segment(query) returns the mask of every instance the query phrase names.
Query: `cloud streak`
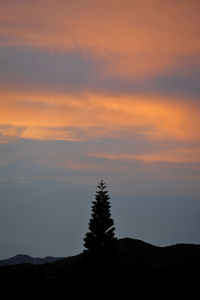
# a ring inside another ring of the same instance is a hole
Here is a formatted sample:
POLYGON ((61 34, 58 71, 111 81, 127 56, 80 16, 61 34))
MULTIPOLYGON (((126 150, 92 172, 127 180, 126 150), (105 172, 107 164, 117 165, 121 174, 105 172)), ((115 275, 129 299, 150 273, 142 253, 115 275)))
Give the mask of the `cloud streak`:
POLYGON ((124 135, 128 136, 141 135, 145 138, 151 140, 199 141, 200 137, 199 130, 200 123, 199 118, 199 104, 195 102, 177 101, 180 99, 154 97, 137 95, 123 96, 115 96, 99 94, 88 94, 76 96, 75 95, 59 94, 12 94, 0 94, 1 110, 0 114, 1 136, 13 136, 30 139, 59 140, 82 140, 93 139, 101 137, 110 137, 123 139, 124 135))
MULTIPOLYGON (((135 160, 147 163, 159 163, 163 162, 168 163, 183 164, 200 164, 200 148, 195 149, 191 148, 190 149, 184 148, 175 149, 171 149, 163 150, 159 152, 150 153, 142 154, 130 154, 108 153, 95 153, 89 155, 92 157, 101 158, 111 160, 123 160, 127 161, 131 160, 135 160)), ((194 169, 194 165, 190 166, 194 169)))

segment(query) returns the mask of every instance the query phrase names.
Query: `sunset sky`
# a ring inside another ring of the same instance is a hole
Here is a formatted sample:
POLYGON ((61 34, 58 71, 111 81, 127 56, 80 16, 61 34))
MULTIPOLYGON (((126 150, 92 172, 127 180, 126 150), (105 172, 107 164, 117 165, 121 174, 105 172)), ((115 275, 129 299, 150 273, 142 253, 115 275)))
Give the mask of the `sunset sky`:
POLYGON ((116 236, 136 238, 161 246, 182 242, 189 243, 200 243, 200 40, 200 1, 195 0, 0 0, 0 259, 21 253, 37 256, 66 256, 76 254, 83 250, 83 237, 88 228, 90 210, 97 184, 102 178, 106 181, 111 198, 112 216, 115 222, 116 236))

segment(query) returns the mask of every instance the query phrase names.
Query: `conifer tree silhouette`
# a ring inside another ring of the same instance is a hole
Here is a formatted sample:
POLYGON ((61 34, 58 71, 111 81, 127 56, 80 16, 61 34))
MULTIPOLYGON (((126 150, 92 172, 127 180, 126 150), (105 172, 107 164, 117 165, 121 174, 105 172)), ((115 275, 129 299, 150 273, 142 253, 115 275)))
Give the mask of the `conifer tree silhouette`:
POLYGON ((106 189, 106 183, 102 180, 98 185, 98 189, 95 196, 96 200, 92 202, 92 211, 91 218, 89 222, 89 228, 90 232, 86 233, 84 240, 84 245, 87 250, 84 250, 90 254, 99 255, 104 257, 112 255, 115 251, 116 247, 116 239, 114 236, 114 231, 115 231, 113 218, 111 218, 110 207, 110 201, 109 203, 110 198, 106 189))

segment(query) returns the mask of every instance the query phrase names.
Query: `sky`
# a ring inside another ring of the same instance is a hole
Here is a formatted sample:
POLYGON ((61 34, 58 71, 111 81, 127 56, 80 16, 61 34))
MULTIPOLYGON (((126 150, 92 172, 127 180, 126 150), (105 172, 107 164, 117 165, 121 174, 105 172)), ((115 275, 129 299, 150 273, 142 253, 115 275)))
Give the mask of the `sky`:
POLYGON ((106 181, 111 199, 111 211, 118 238, 127 237, 136 238, 160 246, 178 243, 200 243, 200 46, 200 1, 196 0, 64 0, 0 0, 0 260, 20 253, 43 257, 48 255, 65 256, 79 254, 83 249, 83 239, 87 229, 97 184, 102 178, 106 181))

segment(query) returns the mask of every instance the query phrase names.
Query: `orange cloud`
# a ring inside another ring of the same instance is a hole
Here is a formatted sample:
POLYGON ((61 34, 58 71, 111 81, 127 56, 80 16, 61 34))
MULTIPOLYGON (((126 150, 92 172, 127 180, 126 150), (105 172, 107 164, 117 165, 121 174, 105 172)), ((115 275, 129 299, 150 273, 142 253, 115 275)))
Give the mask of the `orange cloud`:
POLYGON ((199 131, 200 125, 199 115, 200 109, 199 105, 195 102, 177 101, 177 99, 153 97, 147 96, 108 96, 100 94, 86 94, 81 96, 36 94, 13 94, 5 93, 0 95, 0 124, 1 128, 0 133, 2 137, 15 137, 31 139, 58 140, 67 140, 72 141, 90 139, 101 137, 113 137, 122 139, 124 136, 132 138, 137 134, 144 136, 144 138, 152 140, 196 141, 200 141, 200 135, 199 131))
POLYGON ((189 164, 193 163, 196 164, 200 164, 200 149, 188 149, 181 148, 177 149, 173 149, 163 150, 159 152, 144 154, 118 154, 110 153, 98 154, 90 154, 90 156, 95 157, 103 158, 111 160, 137 160, 149 163, 165 162, 172 163, 185 164, 189 164))
POLYGON ((199 12, 200 8, 200 2, 194 0, 175 1, 143 0, 139 1, 125 0, 80 1, 48 0, 36 0, 19 3, 18 1, 0 3, 0 34, 2 38, 1 45, 27 45, 51 51, 70 51, 79 48, 87 55, 92 55, 98 59, 103 59, 105 63, 103 66, 104 76, 111 74, 117 76, 141 76, 164 72, 172 70, 181 72, 190 71, 190 66, 199 68, 200 52, 199 30, 200 26, 199 12))

